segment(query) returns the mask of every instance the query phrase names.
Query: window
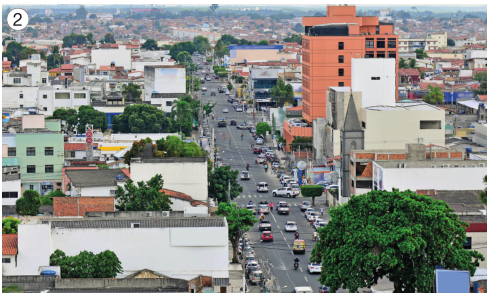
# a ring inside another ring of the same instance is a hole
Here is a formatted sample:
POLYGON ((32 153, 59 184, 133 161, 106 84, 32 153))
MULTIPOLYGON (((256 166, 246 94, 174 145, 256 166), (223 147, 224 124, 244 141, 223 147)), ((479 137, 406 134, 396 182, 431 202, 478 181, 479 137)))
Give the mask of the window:
POLYGON ((70 93, 55 93, 55 99, 70 99, 70 93))
POLYGON ((385 58, 386 54, 385 56, 385 52, 377 52, 377 58, 385 58))
POLYGON ((45 156, 53 156, 53 147, 45 147, 45 156))
POLYGON ((344 63, 344 56, 343 55, 339 55, 338 58, 338 63, 344 63))
POLYGON ((338 68, 338 76, 344 76, 344 69, 340 68, 339 70, 338 68))
POLYGON ((424 120, 420 121, 420 129, 441 129, 441 121, 437 120, 424 120))
POLYGON ((23 99, 24 95, 23 97, 23 94, 19 94, 19 98, 22 99, 23 99))
POLYGON ((389 58, 396 58, 396 52, 394 51, 389 51, 388 59, 389 58))
POLYGON ((396 48, 396 40, 394 39, 388 39, 388 48, 396 48))
POLYGON ((16 155, 16 147, 9 147, 8 150, 8 154, 9 158, 11 156, 15 157, 16 155))
POLYGON ((108 72, 103 72, 104 75, 108 75, 108 72))
POLYGON ((2 198, 18 198, 18 193, 17 191, 14 191, 10 192, 2 192, 2 198))
POLYGON ((27 147, 27 156, 35 156, 35 147, 27 147))
POLYGON ((20 108, 24 108, 23 107, 22 103, 21 105, 19 105, 20 108))
POLYGON ((172 101, 166 101, 166 106, 172 106, 172 101))
POLYGON ((379 26, 376 26, 376 34, 378 35, 380 32, 379 26))
POLYGON ((20 84, 21 82, 21 78, 14 78, 13 82, 15 83, 13 84, 20 84))
POLYGON ((85 93, 74 93, 74 99, 85 99, 86 95, 85 93))
MULTIPOLYGON (((35 172, 36 170, 36 169, 35 165, 27 165, 27 173, 37 173, 35 172)), ((32 186, 31 184, 32 188, 30 189, 33 189, 33 184, 32 186)))
POLYGON ((366 129, 366 124, 363 120, 362 123, 362 128, 366 129))
POLYGON ((366 48, 374 48, 374 43, 373 39, 367 39, 366 42, 366 48))
POLYGON ((380 77, 371 77, 371 80, 380 80, 380 77))
POLYGON ((385 39, 377 39, 377 48, 385 48, 385 39))
POLYGON ((366 58, 373 58, 375 57, 374 52, 375 51, 367 51, 365 57, 366 58))
POLYGON ((46 165, 45 168, 45 173, 53 173, 54 171, 54 165, 46 165))
POLYGON ((43 107, 43 111, 47 111, 47 107, 43 107))
POLYGON ((11 263, 11 259, 9 258, 2 258, 2 263, 11 263))
POLYGON ((43 99, 47 99, 47 95, 43 95, 43 99))
POLYGON ((466 240, 464 244, 463 243, 463 248, 467 250, 471 250, 472 248, 472 237, 466 237, 466 240))
POLYGON ((131 228, 140 228, 140 223, 131 223, 131 228))
POLYGON ((338 45, 338 50, 344 50, 344 42, 339 42, 338 45))
POLYGON ((339 87, 343 87, 344 86, 344 82, 339 82, 338 85, 339 87))
POLYGON ((43 84, 47 83, 47 79, 46 78, 42 78, 42 83, 45 83, 43 84))

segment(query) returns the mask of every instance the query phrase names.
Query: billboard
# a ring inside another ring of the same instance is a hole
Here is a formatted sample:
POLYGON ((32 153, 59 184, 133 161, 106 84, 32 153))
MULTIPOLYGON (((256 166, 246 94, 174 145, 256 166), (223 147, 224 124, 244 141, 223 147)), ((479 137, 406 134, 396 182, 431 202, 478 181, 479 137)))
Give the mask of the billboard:
POLYGON ((186 75, 185 68, 159 68, 159 74, 155 79, 155 91, 159 93, 186 93, 186 75))
POLYGON ((443 270, 435 270, 436 282, 436 293, 469 293, 470 287, 469 280, 470 282, 470 273, 467 271, 443 270))
POLYGON ((372 178, 373 182, 373 190, 384 190, 383 181, 383 168, 380 166, 375 162, 373 162, 373 174, 372 178))
POLYGON ((290 83, 292 86, 294 93, 294 99, 297 100, 302 100, 302 83, 290 83))

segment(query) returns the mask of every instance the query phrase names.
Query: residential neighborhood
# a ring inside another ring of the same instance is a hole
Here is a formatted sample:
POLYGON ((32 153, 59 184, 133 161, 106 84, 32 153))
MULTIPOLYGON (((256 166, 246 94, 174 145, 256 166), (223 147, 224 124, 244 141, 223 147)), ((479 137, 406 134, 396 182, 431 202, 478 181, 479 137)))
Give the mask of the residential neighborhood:
POLYGON ((487 5, 343 4, 198 4, 67 4, 2 4, 2 292, 100 292, 243 293, 398 293, 405 292, 472 293, 487 292, 487 5))

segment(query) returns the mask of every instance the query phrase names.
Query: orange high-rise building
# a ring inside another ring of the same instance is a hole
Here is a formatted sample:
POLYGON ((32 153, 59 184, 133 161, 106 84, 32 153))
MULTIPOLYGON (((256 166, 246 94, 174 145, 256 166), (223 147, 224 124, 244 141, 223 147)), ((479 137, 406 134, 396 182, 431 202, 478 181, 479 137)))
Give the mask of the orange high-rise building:
POLYGON ((303 53, 303 117, 310 123, 318 117, 322 118, 326 117, 326 107, 327 103, 326 94, 328 87, 351 86, 351 58, 396 58, 396 102, 398 98, 398 36, 394 34, 394 27, 392 23, 379 23, 379 17, 356 16, 356 6, 327 6, 327 17, 303 17, 302 22, 306 29, 302 39, 303 53))

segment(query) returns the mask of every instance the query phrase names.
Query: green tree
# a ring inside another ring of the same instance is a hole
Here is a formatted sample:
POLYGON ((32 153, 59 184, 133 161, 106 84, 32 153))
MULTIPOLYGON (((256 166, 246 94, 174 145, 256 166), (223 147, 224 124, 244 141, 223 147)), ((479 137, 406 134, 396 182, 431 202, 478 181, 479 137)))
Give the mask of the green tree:
POLYGON ((28 59, 30 55, 34 54, 38 54, 37 50, 27 47, 23 47, 23 48, 18 55, 18 60, 21 60, 28 59))
POLYGON ((243 191, 243 187, 238 183, 239 170, 231 170, 231 166, 222 166, 215 169, 213 173, 209 173, 208 178, 209 183, 208 187, 208 191, 209 197, 214 198, 220 203, 223 202, 229 202, 229 198, 232 200, 236 198, 243 191), (231 189, 230 195, 227 188, 229 188, 228 184, 230 184, 231 189))
POLYGON ((35 215, 39 214, 39 209, 41 205, 39 192, 38 192, 34 190, 27 190, 23 192, 23 197, 17 199, 15 207, 16 213, 24 216, 27 215, 35 216, 35 215))
POLYGON ((181 64, 185 64, 190 62, 192 61, 191 56, 188 52, 184 51, 181 51, 177 56, 176 61, 177 61, 181 64))
POLYGON ((411 59, 409 62, 409 67, 411 68, 415 68, 416 64, 416 59, 411 59))
POLYGON ((407 63, 405 59, 401 58, 399 60, 399 69, 404 69, 409 67, 409 65, 407 63))
POLYGON ((260 45, 269 45, 269 42, 266 40, 262 40, 257 44, 260 45))
POLYGON ((68 278, 114 278, 123 272, 120 260, 114 252, 107 250, 95 255, 94 253, 86 251, 81 251, 78 255, 72 256, 67 256, 62 250, 56 249, 50 256, 50 266, 60 266, 63 277, 68 278))
POLYGON ((53 199, 50 198, 57 197, 66 197, 66 196, 62 191, 58 190, 55 190, 50 192, 46 195, 42 196, 40 196, 41 205, 53 205, 53 199))
POLYGON ((114 37, 113 34, 109 33, 107 33, 104 38, 104 42, 106 43, 110 43, 115 44, 116 42, 114 37))
POLYGON ((97 15, 95 14, 91 14, 89 17, 89 19, 96 19, 97 17, 97 15))
POLYGON ((217 4, 213 4, 209 7, 213 14, 214 12, 215 14, 215 12, 219 7, 219 5, 217 4))
POLYGON ((423 59, 427 57, 429 57, 427 53, 422 49, 417 49, 415 50, 416 58, 417 59, 423 59))
POLYGON ((72 116, 76 116, 77 112, 75 109, 70 109, 66 110, 62 108, 58 109, 56 109, 53 113, 53 115, 48 117, 47 119, 59 119, 63 121, 65 121, 72 116))
POLYGON ((185 51, 192 55, 197 49, 193 43, 189 41, 184 41, 186 42, 181 42, 176 44, 172 46, 170 50, 170 54, 172 57, 172 58, 176 60, 179 53, 185 51))
POLYGON ((63 48, 70 48, 75 44, 74 41, 71 36, 66 36, 64 37, 63 38, 63 48))
POLYGON ((130 82, 129 85, 125 84, 122 85, 122 94, 127 95, 125 96, 130 98, 128 99, 135 100, 140 100, 140 99, 142 92, 139 85, 132 82, 130 82))
POLYGON ((299 33, 304 33, 305 31, 305 27, 300 23, 298 23, 291 29, 299 33))
POLYGON ((228 84, 227 87, 228 90, 231 91, 232 91, 233 87, 232 84, 228 84))
POLYGON ((431 292, 436 265, 443 265, 445 269, 470 271, 471 276, 475 273, 476 265, 485 258, 479 252, 464 249, 463 245, 466 239, 465 227, 470 225, 462 222, 450 207, 445 202, 409 191, 400 192, 396 189, 392 192, 376 190, 360 196, 352 196, 348 203, 332 209, 329 212, 331 218, 327 226, 319 230, 320 240, 312 250, 310 262, 322 263, 320 283, 330 287, 330 291, 334 292, 341 287, 357 293, 358 288, 374 286, 380 278, 386 277, 394 284, 395 292, 431 292))
POLYGON ((2 293, 18 293, 23 292, 20 286, 15 284, 13 284, 8 286, 2 287, 2 293))
POLYGON ((19 225, 21 221, 10 216, 3 219, 2 220, 2 234, 18 234, 18 225, 19 225))
POLYGON ((307 197, 312 198, 312 206, 316 205, 315 204, 315 198, 323 195, 323 186, 319 185, 301 185, 300 190, 301 188, 301 193, 303 197, 307 197))
POLYGON ((147 182, 141 181, 137 182, 137 186, 133 184, 133 181, 129 179, 122 189, 121 185, 117 187, 117 192, 115 196, 117 203, 119 203, 114 206, 121 211, 171 211, 171 205, 172 203, 168 195, 166 195, 162 189, 163 187, 163 180, 161 174, 157 174, 147 182))
POLYGON ((151 105, 145 104, 134 104, 125 107, 123 113, 114 117, 113 120, 113 126, 112 128, 114 133, 159 133, 163 132, 170 127, 170 120, 166 117, 164 112, 151 105))
POLYGON ((267 122, 261 122, 256 125, 256 134, 259 135, 265 135, 267 131, 271 134, 272 130, 270 126, 267 122))
POLYGON ((218 77, 222 80, 220 81, 223 81, 223 79, 227 78, 229 74, 227 71, 220 71, 217 73, 218 77))
POLYGON ((474 79, 480 82, 487 81, 487 71, 485 72, 481 72, 477 73, 474 77, 474 79))
POLYGON ((199 53, 203 54, 211 49, 209 42, 209 41, 206 37, 200 36, 196 36, 192 41, 199 53))
POLYGON ((89 12, 85 9, 84 5, 79 5, 81 6, 77 9, 76 10, 76 17, 74 18, 79 19, 86 19, 86 17, 88 13, 89 12))
POLYGON ((439 104, 443 103, 444 99, 444 95, 443 94, 438 86, 435 88, 430 85, 428 85, 428 87, 430 91, 428 95, 424 96, 423 97, 423 101, 424 101, 431 104, 439 104))
POLYGON ((296 151, 299 149, 299 145, 301 150, 305 150, 312 149, 312 137, 306 137, 296 136, 290 145, 291 149, 296 151))
POLYGON ((244 208, 242 209, 238 208, 237 203, 220 202, 216 214, 225 217, 228 225, 228 237, 232 244, 233 250, 233 254, 232 263, 238 263, 238 249, 239 239, 244 233, 249 231, 252 226, 258 221, 255 217, 253 211, 244 208))
POLYGON ((124 24, 124 22, 120 21, 118 21, 114 23, 116 24, 114 25, 123 26, 124 24))
POLYGON ((290 104, 294 104, 294 92, 292 86, 293 85, 288 84, 286 85, 284 81, 280 76, 277 81, 277 84, 271 89, 269 91, 271 97, 271 101, 274 101, 279 107, 283 107, 286 102, 290 104))
POLYGON ((486 188, 482 191, 479 193, 479 198, 484 205, 487 205, 487 175, 485 175, 483 179, 483 181, 486 185, 486 188))
POLYGON ((149 39, 145 41, 141 47, 142 48, 148 50, 155 51, 153 50, 158 50, 158 46, 156 41, 152 39, 149 39))
POLYGON ((289 37, 288 37, 283 40, 284 42, 299 43, 297 44, 302 45, 302 35, 293 35, 289 37))
MULTIPOLYGON (((79 134, 85 133, 85 128, 86 124, 93 124, 93 129, 100 129, 103 133, 108 127, 106 114, 100 111, 95 110, 92 106, 83 105, 79 107, 78 112, 74 115, 69 116, 66 120, 67 124, 68 130, 72 131, 76 128, 79 134)), ((67 113, 73 113, 72 111, 68 110, 67 113)), ((60 119, 62 118, 53 117, 56 119, 60 119)), ((54 111, 52 115, 55 115, 54 111)))
POLYGON ((222 35, 220 39, 223 43, 223 44, 227 46, 233 44, 238 44, 239 42, 239 40, 233 36, 231 35, 226 34, 222 35))
POLYGON ((449 38, 447 40, 447 45, 450 46, 455 46, 455 41, 453 39, 449 38))

